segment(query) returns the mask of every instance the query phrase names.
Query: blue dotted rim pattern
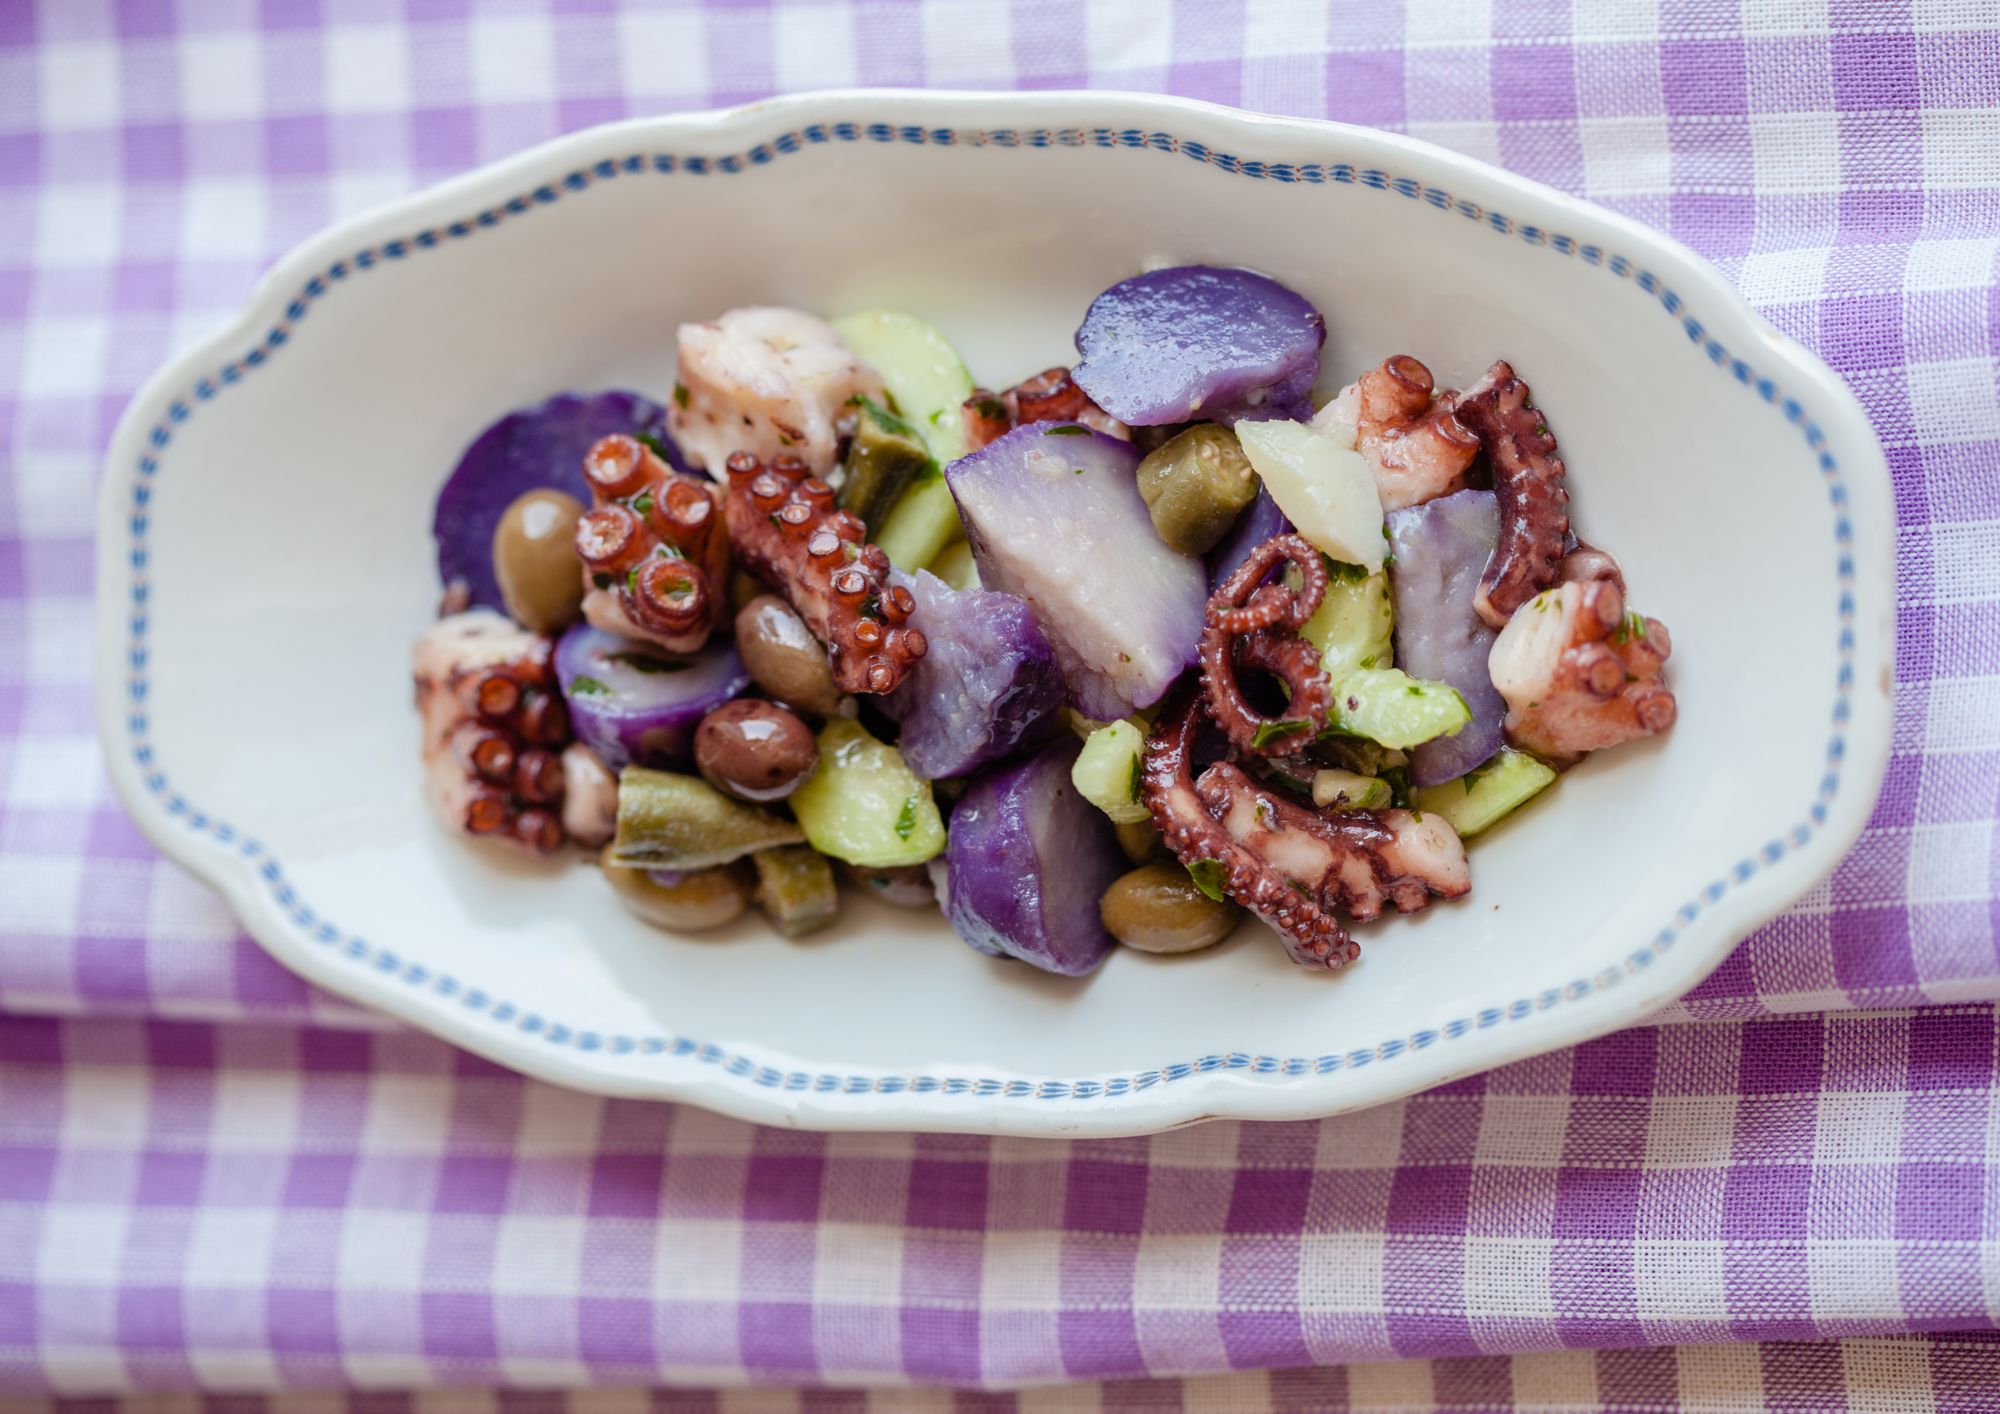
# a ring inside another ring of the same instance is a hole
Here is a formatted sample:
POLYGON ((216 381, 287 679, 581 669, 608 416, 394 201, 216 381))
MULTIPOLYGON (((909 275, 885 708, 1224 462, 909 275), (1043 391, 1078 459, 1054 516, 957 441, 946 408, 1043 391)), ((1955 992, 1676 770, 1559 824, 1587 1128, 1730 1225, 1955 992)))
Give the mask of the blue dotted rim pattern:
POLYGON ((1854 685, 1856 571, 1847 484, 1822 432, 1796 401, 1717 340, 1658 277, 1622 255, 1510 217, 1414 179, 1345 163, 1280 163, 1246 159, 1164 132, 1135 129, 963 129, 839 122, 806 125, 739 153, 709 157, 647 152, 599 161, 475 214, 356 251, 308 278, 256 344, 171 402, 137 462, 130 507, 129 737, 144 785, 173 819, 255 865, 273 900, 311 940, 353 963, 444 999, 546 1045, 579 1051, 683 1057, 772 1091, 854 1095, 929 1094, 1068 1100, 1120 1097, 1213 1071, 1296 1077, 1354 1070, 1514 1021, 1615 986, 1665 956, 1688 925, 1732 890, 1811 839, 1824 824, 1840 784, 1854 685), (303 900, 279 863, 258 840, 209 815, 172 787, 150 741, 148 712, 149 508, 163 461, 180 425, 282 352, 317 302, 384 263, 403 261, 615 180, 656 175, 698 177, 738 173, 817 146, 864 142, 942 146, 1149 148, 1252 179, 1311 185, 1357 186, 1416 201, 1600 269, 1650 295, 1714 364, 1783 415, 1816 454, 1834 512, 1839 592, 1839 666, 1824 773, 1805 818, 1700 890, 1648 942, 1596 974, 1366 1047, 1316 1056, 1284 1057, 1232 1051, 1111 1077, 1036 1081, 985 1077, 872 1075, 774 1068, 723 1047, 680 1036, 607 1034, 557 1021, 345 932, 303 900))

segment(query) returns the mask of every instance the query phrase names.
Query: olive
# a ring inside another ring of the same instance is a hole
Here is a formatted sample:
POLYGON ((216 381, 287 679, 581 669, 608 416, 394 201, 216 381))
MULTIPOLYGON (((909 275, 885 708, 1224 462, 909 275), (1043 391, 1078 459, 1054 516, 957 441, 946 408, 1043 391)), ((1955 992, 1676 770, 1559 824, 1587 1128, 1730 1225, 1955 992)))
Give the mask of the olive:
POLYGON ((735 621, 736 645, 747 671, 765 693, 796 708, 822 716, 837 714, 844 698, 834 681, 827 651, 792 607, 780 597, 767 594, 754 598, 739 611, 735 621))
POLYGON ((777 801, 790 795, 812 771, 818 756, 814 733, 799 717, 779 705, 758 699, 738 698, 708 713, 696 729, 693 748, 696 767, 711 785, 742 800, 758 803, 777 801))
POLYGON ((558 490, 538 489, 524 493, 508 506, 496 529, 491 550, 494 570, 507 612, 523 626, 539 634, 553 634, 578 618, 584 591, 581 568, 575 550, 575 527, 585 508, 573 497, 558 490))
POLYGON ((1233 928, 1241 911, 1233 903, 1211 899, 1197 887, 1185 868, 1169 861, 1144 865, 1116 879, 1100 898, 1100 917, 1107 930, 1124 945, 1145 952, 1165 954, 1196 951, 1221 941, 1233 928))
POLYGON ((830 860, 806 844, 762 850, 749 857, 759 877, 754 900, 784 937, 797 937, 831 924, 838 916, 841 900, 830 860))
POLYGON ((914 909, 931 909, 938 905, 928 866, 923 864, 888 867, 868 867, 842 862, 839 867, 844 875, 867 893, 893 906, 914 909))
POLYGON ((1160 538, 1174 550, 1187 555, 1203 555, 1219 541, 1257 494, 1258 480, 1233 431, 1211 422, 1191 426, 1145 456, 1138 469, 1138 486, 1160 538))
POLYGON ((1114 832, 1121 849, 1132 864, 1143 864, 1167 857, 1167 852, 1159 830, 1151 817, 1134 822, 1114 824, 1114 832))
POLYGON ((602 858, 603 872, 622 902, 635 915, 656 926, 687 932, 701 931, 722 926, 742 914, 751 900, 753 874, 745 861, 687 872, 652 871, 613 864, 608 847, 602 858))

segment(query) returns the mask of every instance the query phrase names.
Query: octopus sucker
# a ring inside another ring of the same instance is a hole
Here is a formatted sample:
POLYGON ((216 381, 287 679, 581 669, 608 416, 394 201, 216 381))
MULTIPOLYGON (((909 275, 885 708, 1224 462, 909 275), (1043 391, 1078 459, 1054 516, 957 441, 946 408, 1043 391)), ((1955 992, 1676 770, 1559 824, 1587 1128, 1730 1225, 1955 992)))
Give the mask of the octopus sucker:
POLYGON ((422 727, 427 794, 445 825, 468 834, 505 838, 540 854, 554 853, 565 839, 561 818, 566 782, 559 752, 569 737, 568 721, 552 670, 552 644, 491 610, 477 609, 441 619, 420 636, 413 647, 412 668, 422 727))
POLYGON ((1328 576, 1320 553, 1299 535, 1276 536, 1255 549, 1210 598, 1199 648, 1202 682, 1210 713, 1232 742, 1247 753, 1282 755, 1302 750, 1317 733, 1331 704, 1331 683, 1322 670, 1318 651, 1298 631, 1323 601, 1328 576), (1272 718, 1259 711, 1246 699, 1239 675, 1244 668, 1263 672, 1283 682, 1288 695, 1284 716, 1272 718), (1293 565, 1301 582, 1297 590, 1267 579, 1282 565, 1293 565))
POLYGON ((1508 704, 1505 733, 1515 747, 1561 762, 1575 759, 1584 753, 1668 730, 1677 718, 1677 703, 1662 674, 1673 647, 1665 624, 1627 611, 1622 586, 1610 579, 1566 582, 1533 598, 1517 612, 1495 640, 1488 663, 1492 681, 1508 704))
POLYGON ((1459 395, 1437 389, 1430 369, 1410 355, 1397 354, 1360 376, 1313 419, 1314 425, 1349 437, 1371 469, 1385 512, 1413 506, 1463 489, 1480 447, 1479 437, 1458 416, 1459 395))
POLYGON ((1481 380, 1458 396, 1457 417, 1478 436, 1488 455, 1500 517, 1500 539, 1481 579, 1473 605, 1490 628, 1501 629, 1521 606, 1557 582, 1562 561, 1571 543, 1565 466, 1544 415, 1535 407, 1529 387, 1505 360, 1494 363, 1481 380))
POLYGON ((779 590, 828 650, 835 682, 843 692, 893 692, 929 647, 920 629, 906 622, 915 606, 909 590, 889 585, 890 562, 879 546, 867 542, 864 524, 850 512, 833 508, 833 489, 795 457, 779 457, 767 465, 753 453, 742 450, 728 457, 724 520, 739 559, 749 571, 779 590))
POLYGON ((968 450, 979 450, 1018 426, 1041 421, 1076 422, 1125 441, 1131 440, 1131 429, 1096 405, 1073 379, 1070 368, 1056 365, 998 394, 977 387, 961 406, 968 450))
POLYGON ((675 654, 699 651, 728 610, 729 543, 713 486, 676 471, 646 445, 629 435, 616 434, 600 439, 586 454, 583 470, 595 503, 578 521, 574 540, 585 583, 583 612, 587 621, 604 631, 651 642, 675 654))

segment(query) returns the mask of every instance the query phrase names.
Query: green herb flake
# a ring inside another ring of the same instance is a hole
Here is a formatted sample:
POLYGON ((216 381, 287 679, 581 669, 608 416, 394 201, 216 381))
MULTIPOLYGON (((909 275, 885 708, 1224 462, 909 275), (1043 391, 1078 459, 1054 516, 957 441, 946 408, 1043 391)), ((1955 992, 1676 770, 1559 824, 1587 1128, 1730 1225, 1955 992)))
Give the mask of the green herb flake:
POLYGON ((913 795, 906 798, 894 825, 894 830, 898 837, 906 841, 912 837, 917 825, 917 798, 913 795))
POLYGON ((579 676, 571 682, 569 689, 570 695, 585 696, 610 696, 610 689, 601 681, 591 676, 579 676))
POLYGON ((1187 864, 1187 872, 1198 890, 1214 901, 1223 902, 1226 898, 1224 890, 1225 870, 1221 861, 1214 859, 1200 859, 1187 864))
POLYGON ((1302 897, 1311 898, 1311 891, 1303 884, 1297 880, 1287 879, 1286 883, 1289 888, 1302 897))
POLYGON ((1619 628, 1612 636, 1612 642, 1620 645, 1646 637, 1646 620, 1635 611, 1628 610, 1619 628))
POLYGON ((673 390, 673 398, 676 405, 683 410, 688 408, 690 400, 689 391, 683 383, 676 381, 673 390))
POLYGON ((1371 669, 1375 667, 1378 661, 1376 655, 1368 655, 1359 661, 1358 667, 1362 669, 1371 669))
POLYGON ((988 397, 979 399, 974 408, 979 416, 985 419, 1005 420, 1009 417, 1006 405, 997 398, 988 397))
POLYGON ((661 437, 649 432, 640 432, 634 435, 638 441, 663 460, 671 462, 667 446, 661 437))
POLYGON ((665 674, 682 672, 691 667, 691 663, 668 660, 649 653, 637 651, 622 651, 608 655, 608 660, 644 674, 665 674))
POLYGON ((1321 558, 1329 580, 1333 582, 1362 582, 1370 577, 1370 571, 1359 565, 1337 560, 1323 553, 1321 558))
POLYGON ((1261 751, 1272 743, 1285 740, 1310 729, 1312 724, 1306 719, 1282 719, 1260 723, 1251 743, 1252 751, 1261 751))
POLYGON ((943 412, 943 409, 936 409, 931 412, 928 417, 928 421, 932 426, 936 426, 940 425, 943 412))
POLYGON ((1061 436, 1079 436, 1088 435, 1088 429, 1080 425, 1070 424, 1061 424, 1046 429, 1043 435, 1048 437, 1061 436))
POLYGON ((1131 762, 1129 791, 1131 802, 1138 803, 1142 800, 1143 771, 1143 755, 1135 752, 1131 762))
POLYGON ((631 503, 631 509, 640 516, 650 515, 655 503, 650 489, 640 493, 631 503))
POLYGON ((1420 697, 1424 695, 1423 687, 1417 683, 1411 683, 1406 690, 1407 694, 1413 696, 1420 697))
POLYGON ((1072 468, 1074 476, 1080 476, 1085 474, 1085 469, 1080 467, 1072 468))
POLYGON ((640 565, 634 565, 628 572, 626 579, 626 587, 629 592, 636 596, 637 592, 637 572, 640 565))

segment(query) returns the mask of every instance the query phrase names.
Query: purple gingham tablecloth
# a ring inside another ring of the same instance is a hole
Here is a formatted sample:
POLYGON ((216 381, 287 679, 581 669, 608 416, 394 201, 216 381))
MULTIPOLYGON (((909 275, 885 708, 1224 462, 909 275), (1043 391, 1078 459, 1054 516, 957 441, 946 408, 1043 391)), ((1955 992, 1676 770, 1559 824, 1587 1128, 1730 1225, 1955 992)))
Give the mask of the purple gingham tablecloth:
MULTIPOLYGON (((1472 0, 1328 8, 1289 0, 685 3, 656 8, 437 0, 157 5, 0 0, 0 1386, 26 1391, 696 1382, 993 1385, 1059 1379, 1125 1382, 1021 1399, 1024 1408, 1535 1408, 1800 1407, 1993 1408, 2000 1291, 2000 1049, 1995 817, 2000 817, 2000 20, 1982 0, 1881 3, 1472 0), (674 1107, 603 1101, 522 1081, 310 991, 244 941, 214 898, 153 856, 109 799, 89 722, 90 490, 111 423, 145 374, 233 307, 272 256, 335 217, 582 123, 850 82, 1149 88, 1396 127, 1483 156, 1655 223, 1710 255, 1776 323, 1829 357, 1869 406, 1897 476, 1902 580, 1895 757, 1873 825, 1829 883, 1745 945, 1664 1023, 1321 1125, 1214 1125, 1146 1140, 1085 1144, 777 1133, 674 1107), (1335 1373, 1227 1374, 1385 1360, 1335 1373)), ((1011 1399, 810 1395, 727 1408, 1006 1408, 1011 1399)))

